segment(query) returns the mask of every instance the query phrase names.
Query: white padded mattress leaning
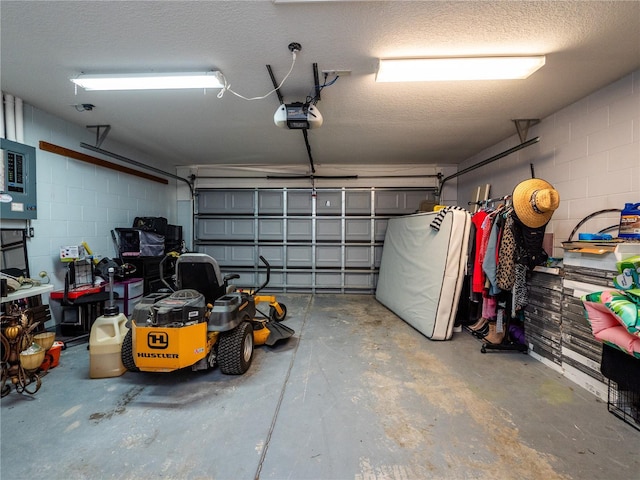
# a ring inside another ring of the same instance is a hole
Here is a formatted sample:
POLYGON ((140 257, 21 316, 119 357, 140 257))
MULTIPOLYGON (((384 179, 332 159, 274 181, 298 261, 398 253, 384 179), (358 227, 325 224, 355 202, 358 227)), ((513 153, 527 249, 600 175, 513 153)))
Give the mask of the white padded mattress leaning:
POLYGON ((451 338, 466 268, 471 220, 470 214, 465 210, 447 209, 443 212, 429 212, 393 218, 389 220, 386 232, 376 292, 376 299, 431 340, 447 340, 451 338), (438 214, 442 220, 438 231, 430 226, 438 214))

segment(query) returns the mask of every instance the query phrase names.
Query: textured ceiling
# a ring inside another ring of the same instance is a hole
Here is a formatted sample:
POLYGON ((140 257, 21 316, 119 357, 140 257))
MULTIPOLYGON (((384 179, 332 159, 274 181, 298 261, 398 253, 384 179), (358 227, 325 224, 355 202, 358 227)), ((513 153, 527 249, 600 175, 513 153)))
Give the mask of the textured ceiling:
POLYGON ((114 139, 155 157, 157 166, 227 164, 307 165, 307 153, 301 132, 275 127, 272 117, 279 103, 276 94, 262 100, 246 101, 227 92, 219 99, 214 91, 93 92, 75 91, 69 79, 80 73, 220 69, 235 92, 250 97, 263 95, 273 88, 265 65, 270 64, 277 80, 283 79, 291 64, 290 41, 302 44, 293 72, 281 89, 285 102, 303 101, 313 88, 313 62, 322 70, 351 70, 351 74, 324 89, 318 107, 324 118, 324 126, 308 131, 315 166, 355 163, 454 164, 516 133, 512 119, 542 118, 640 67, 640 1, 489 2, 395 1, 314 2, 246 1, 1 1, 0 6, 1 28, 1 90, 22 98, 26 103, 79 125, 110 124, 112 129, 102 147, 107 150, 114 139), (454 55, 546 54, 547 64, 527 80, 474 82, 400 83, 376 84, 374 80, 378 57, 454 55), (77 112, 73 104, 94 103, 92 112, 77 112))

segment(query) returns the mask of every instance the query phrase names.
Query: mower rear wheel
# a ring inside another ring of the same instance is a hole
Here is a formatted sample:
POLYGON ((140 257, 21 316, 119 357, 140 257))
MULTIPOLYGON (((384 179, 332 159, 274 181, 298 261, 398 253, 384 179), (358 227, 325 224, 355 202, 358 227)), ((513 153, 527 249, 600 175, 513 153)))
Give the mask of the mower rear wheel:
POLYGON ((280 322, 284 320, 287 314, 287 309, 285 304, 279 303, 279 305, 282 310, 282 314, 278 315, 276 308, 272 306, 270 307, 269 316, 270 319, 276 322, 280 322))
POLYGON ((129 330, 125 336, 122 343, 121 352, 121 359, 124 367, 129 371, 135 372, 139 372, 138 368, 135 364, 133 356, 132 335, 132 330, 129 330))
POLYGON ((222 333, 220 336, 218 347, 218 362, 220 369, 223 374, 234 375, 240 375, 245 373, 250 367, 253 357, 254 342, 253 333, 253 327, 249 321, 243 321, 235 329, 222 333))

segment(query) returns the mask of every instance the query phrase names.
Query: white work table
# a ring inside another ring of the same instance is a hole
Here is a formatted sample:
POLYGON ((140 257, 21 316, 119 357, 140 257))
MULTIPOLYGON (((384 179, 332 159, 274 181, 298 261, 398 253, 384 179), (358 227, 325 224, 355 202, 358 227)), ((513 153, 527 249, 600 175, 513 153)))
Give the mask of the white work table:
POLYGON ((44 284, 46 285, 34 286, 27 288, 22 288, 14 292, 10 293, 6 296, 1 297, 1 303, 11 302, 22 299, 44 294, 53 291, 53 284, 44 284))

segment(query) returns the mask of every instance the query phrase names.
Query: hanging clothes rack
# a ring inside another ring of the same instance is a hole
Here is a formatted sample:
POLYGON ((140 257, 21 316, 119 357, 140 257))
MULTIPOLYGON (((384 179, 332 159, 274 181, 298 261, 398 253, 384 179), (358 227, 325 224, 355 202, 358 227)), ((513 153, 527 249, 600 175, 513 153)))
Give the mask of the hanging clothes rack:
MULTIPOLYGON (((525 353, 525 355, 528 351, 528 347, 526 344, 522 344, 509 340, 499 344, 483 343, 481 347, 481 353, 487 353, 487 350, 492 350, 509 351, 525 353)), ((506 328, 508 329, 509 322, 506 322, 506 328)))
POLYGON ((487 199, 474 202, 469 202, 466 204, 471 205, 477 205, 483 207, 485 207, 493 203, 503 202, 511 199, 511 195, 505 195, 505 196, 487 199))
MULTIPOLYGON (((509 334, 510 324, 512 319, 510 314, 506 313, 508 309, 504 307, 497 307, 502 310, 503 314, 502 320, 500 322, 505 332, 504 340, 500 343, 483 342, 481 349, 481 353, 487 353, 488 350, 511 351, 515 351, 525 353, 528 351, 528 346, 517 342, 510 338, 510 332, 509 334)), ((491 198, 484 200, 480 200, 476 202, 468 202, 468 205, 477 205, 483 208, 487 208, 489 205, 499 203, 501 204, 511 200, 512 195, 505 195, 498 197, 491 198)), ((508 209, 503 208, 502 204, 495 211, 508 211, 508 209)))

